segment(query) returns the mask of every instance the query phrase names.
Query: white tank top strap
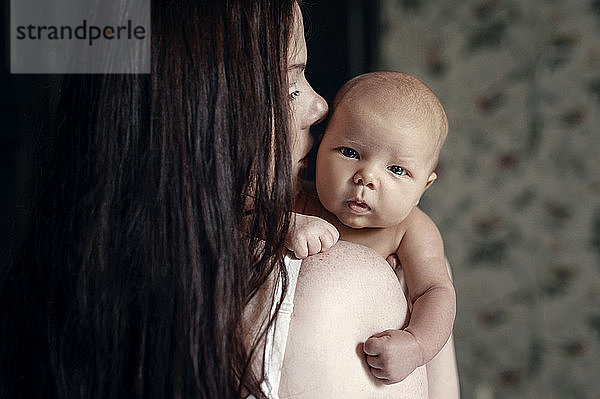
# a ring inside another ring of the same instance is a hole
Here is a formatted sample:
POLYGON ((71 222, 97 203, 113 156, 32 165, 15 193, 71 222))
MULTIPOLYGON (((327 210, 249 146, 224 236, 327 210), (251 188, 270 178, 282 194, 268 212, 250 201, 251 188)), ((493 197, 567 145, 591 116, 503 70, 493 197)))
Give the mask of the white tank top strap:
MULTIPOLYGON (((279 311, 275 317, 274 322, 267 332, 263 364, 264 370, 264 378, 261 385, 264 394, 270 399, 279 399, 278 392, 282 368, 293 307, 293 303, 298 275, 302 261, 287 254, 284 259, 288 277, 288 284, 285 297, 283 299, 279 311)), ((277 282, 275 290, 275 298, 281 298, 283 289, 282 285, 283 283, 281 277, 277 282)), ((276 304, 273 304, 270 311, 271 318, 275 315, 276 308, 276 304)), ((254 399, 252 395, 247 399, 254 399)))

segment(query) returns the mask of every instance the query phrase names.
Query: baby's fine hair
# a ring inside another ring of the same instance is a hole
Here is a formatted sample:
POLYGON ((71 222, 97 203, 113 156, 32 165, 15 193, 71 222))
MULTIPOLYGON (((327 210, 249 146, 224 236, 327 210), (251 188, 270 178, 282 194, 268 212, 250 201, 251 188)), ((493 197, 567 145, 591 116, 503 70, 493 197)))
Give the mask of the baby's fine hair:
POLYGON ((340 104, 351 102, 366 95, 375 95, 384 99, 386 104, 391 104, 392 108, 401 109, 408 112, 413 116, 423 121, 429 119, 433 121, 435 127, 433 133, 435 137, 434 160, 436 165, 439 154, 448 134, 448 120, 443 106, 438 98, 426 84, 416 77, 408 73, 395 71, 379 71, 360 75, 346 82, 338 92, 333 102, 331 115, 333 115, 340 104))

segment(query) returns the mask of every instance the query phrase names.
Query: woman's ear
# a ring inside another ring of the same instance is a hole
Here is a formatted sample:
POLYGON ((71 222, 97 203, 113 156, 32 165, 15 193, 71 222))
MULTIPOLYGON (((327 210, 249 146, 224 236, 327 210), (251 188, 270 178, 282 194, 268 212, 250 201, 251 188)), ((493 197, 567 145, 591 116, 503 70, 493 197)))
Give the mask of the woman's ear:
POLYGON ((437 179, 437 174, 434 172, 432 172, 428 178, 428 179, 426 183, 425 189, 429 188, 433 182, 437 179))

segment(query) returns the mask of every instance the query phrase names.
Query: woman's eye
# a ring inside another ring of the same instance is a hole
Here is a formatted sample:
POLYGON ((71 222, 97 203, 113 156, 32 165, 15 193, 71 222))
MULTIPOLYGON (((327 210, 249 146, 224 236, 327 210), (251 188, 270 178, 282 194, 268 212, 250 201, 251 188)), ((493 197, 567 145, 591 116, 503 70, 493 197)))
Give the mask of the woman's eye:
POLYGON ((347 147, 344 147, 340 149, 340 151, 345 157, 359 159, 359 155, 356 151, 352 149, 347 147))
POLYGON ((297 82, 295 82, 290 85, 290 90, 289 97, 291 101, 295 100, 301 93, 300 90, 297 90, 297 82))
POLYGON ((389 170, 393 173, 399 176, 407 175, 405 174, 407 173, 405 169, 399 166, 395 165, 389 167, 389 170))

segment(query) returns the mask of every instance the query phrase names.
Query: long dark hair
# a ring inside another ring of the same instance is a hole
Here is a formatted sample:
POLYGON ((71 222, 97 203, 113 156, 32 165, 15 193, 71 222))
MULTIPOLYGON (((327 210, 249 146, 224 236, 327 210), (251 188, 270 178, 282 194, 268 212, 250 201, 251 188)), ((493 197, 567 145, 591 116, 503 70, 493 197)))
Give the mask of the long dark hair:
POLYGON ((51 169, 40 181, 31 232, 19 259, 11 266, 0 296, 0 397, 88 398, 117 397, 232 398, 249 391, 260 398, 259 376, 249 373, 250 350, 244 347, 241 316, 245 305, 271 273, 284 273, 282 249, 292 203, 286 73, 287 50, 294 19, 294 0, 152 1, 152 73, 148 75, 84 75, 65 78, 51 169))

